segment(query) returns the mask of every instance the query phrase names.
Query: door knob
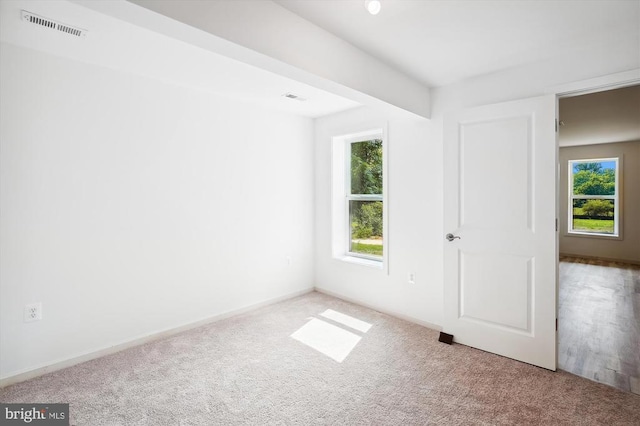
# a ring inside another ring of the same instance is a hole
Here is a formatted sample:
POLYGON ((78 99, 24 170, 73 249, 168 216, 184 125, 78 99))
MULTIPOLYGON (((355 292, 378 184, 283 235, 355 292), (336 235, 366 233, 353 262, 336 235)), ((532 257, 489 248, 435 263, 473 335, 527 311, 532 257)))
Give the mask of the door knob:
POLYGON ((460 239, 462 237, 456 236, 452 235, 454 234, 449 233, 444 237, 450 242, 456 239, 460 239))

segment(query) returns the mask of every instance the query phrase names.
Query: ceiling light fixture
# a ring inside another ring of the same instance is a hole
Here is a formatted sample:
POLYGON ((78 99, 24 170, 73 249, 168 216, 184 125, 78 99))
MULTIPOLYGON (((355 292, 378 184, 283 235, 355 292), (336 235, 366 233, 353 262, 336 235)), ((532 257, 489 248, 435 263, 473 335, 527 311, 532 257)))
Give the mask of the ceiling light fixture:
POLYGON ((365 0, 365 7, 371 15, 376 15, 380 12, 381 8, 381 4, 380 0, 365 0))

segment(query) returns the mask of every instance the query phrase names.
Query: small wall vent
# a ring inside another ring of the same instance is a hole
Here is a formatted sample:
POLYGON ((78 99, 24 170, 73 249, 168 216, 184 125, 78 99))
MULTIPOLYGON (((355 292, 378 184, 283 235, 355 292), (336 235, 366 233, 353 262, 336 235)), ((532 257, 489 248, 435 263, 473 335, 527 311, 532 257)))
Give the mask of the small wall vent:
POLYGON ((82 29, 58 22, 51 19, 40 16, 24 10, 22 10, 22 20, 26 21, 30 23, 62 32, 71 35, 78 37, 85 37, 87 30, 82 29))

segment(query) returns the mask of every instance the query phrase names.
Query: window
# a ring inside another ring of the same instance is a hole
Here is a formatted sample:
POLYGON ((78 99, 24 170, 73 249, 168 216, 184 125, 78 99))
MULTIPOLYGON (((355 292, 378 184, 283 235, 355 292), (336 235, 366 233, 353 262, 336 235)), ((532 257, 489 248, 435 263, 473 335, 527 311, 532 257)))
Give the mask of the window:
POLYGON ((383 143, 382 139, 376 138, 375 139, 354 141, 347 144, 349 152, 349 174, 347 195, 349 243, 348 254, 368 258, 381 258, 384 250, 383 241, 383 143))
POLYGON ((386 176, 384 128, 377 129, 333 138, 332 153, 332 243, 333 258, 385 269, 387 254, 384 237, 387 228, 386 199, 386 176))
POLYGON ((568 230, 569 234, 593 235, 615 237, 619 236, 620 223, 619 180, 619 158, 605 158, 601 159, 569 160, 569 213, 568 230))

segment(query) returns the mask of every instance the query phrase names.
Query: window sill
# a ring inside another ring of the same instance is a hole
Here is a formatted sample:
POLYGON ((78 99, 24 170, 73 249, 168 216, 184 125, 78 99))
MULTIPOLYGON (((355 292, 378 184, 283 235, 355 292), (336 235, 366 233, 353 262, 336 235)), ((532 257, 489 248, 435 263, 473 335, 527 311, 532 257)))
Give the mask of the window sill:
POLYGON ((346 262, 374 268, 378 269, 383 270, 383 260, 378 260, 368 259, 352 256, 345 255, 336 257, 334 259, 346 262))
POLYGON ((623 240, 622 235, 608 234, 583 233, 577 232, 568 232, 564 233, 565 237, 569 237, 590 238, 596 239, 615 240, 623 240))

